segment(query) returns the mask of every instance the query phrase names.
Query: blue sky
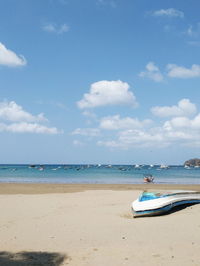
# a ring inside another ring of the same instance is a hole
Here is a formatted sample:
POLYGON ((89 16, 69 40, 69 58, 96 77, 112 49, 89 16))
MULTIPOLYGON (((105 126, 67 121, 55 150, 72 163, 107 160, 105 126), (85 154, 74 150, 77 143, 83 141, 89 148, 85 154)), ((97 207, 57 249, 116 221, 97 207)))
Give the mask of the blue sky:
POLYGON ((1 146, 0 163, 118 163, 181 164, 187 159, 200 156, 200 25, 199 14, 200 2, 196 0, 185 1, 179 0, 167 1, 131 0, 18 0, 5 0, 0 2, 0 140, 1 146))

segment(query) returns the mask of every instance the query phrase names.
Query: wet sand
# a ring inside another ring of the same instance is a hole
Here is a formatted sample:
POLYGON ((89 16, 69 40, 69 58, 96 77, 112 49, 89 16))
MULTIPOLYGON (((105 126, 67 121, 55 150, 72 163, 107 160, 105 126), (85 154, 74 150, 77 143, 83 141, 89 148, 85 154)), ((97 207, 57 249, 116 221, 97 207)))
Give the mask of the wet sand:
POLYGON ((159 184, 105 184, 34 184, 14 183, 0 183, 0 194, 38 194, 61 193, 66 193, 81 192, 91 190, 110 190, 115 191, 138 190, 146 190, 150 189, 155 190, 193 190, 200 191, 200 185, 181 185, 159 184))

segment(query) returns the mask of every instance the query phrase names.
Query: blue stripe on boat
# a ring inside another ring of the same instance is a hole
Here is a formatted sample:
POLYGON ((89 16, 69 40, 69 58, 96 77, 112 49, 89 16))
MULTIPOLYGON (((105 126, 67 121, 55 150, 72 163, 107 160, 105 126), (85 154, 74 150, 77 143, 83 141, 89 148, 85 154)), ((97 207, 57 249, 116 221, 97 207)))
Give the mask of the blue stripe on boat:
POLYGON ((172 203, 163 207, 155 209, 142 211, 134 211, 133 209, 133 211, 136 217, 137 216, 144 216, 160 214, 170 211, 171 209, 177 206, 187 204, 200 203, 200 200, 184 200, 182 201, 177 202, 173 203, 172 203))

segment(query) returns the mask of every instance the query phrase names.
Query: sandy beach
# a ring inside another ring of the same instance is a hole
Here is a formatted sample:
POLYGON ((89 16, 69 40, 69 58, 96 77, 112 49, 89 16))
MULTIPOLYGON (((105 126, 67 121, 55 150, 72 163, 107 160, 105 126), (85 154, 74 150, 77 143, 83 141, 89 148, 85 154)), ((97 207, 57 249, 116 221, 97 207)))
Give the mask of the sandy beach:
POLYGON ((184 265, 200 265, 200 256, 199 252, 200 240, 200 205, 194 205, 164 216, 140 218, 133 219, 131 211, 131 202, 137 198, 141 191, 149 189, 157 190, 162 189, 170 190, 177 189, 195 190, 200 191, 200 186, 168 185, 157 185, 153 184, 143 185, 81 185, 69 184, 65 185, 33 184, 0 184, 0 206, 1 210, 0 229, 0 266, 8 266, 43 265, 58 266, 66 265, 77 266, 125 265, 130 266, 145 265, 184 265))

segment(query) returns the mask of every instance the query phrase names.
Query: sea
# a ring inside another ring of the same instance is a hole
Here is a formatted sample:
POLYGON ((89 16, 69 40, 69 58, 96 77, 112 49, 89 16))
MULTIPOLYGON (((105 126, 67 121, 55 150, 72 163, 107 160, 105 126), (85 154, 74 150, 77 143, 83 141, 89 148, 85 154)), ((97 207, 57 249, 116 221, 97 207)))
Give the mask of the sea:
POLYGON ((167 166, 153 165, 93 165, 54 165, 38 165, 16 164, 5 164, 0 166, 0 183, 36 183, 75 184, 126 184, 142 184, 144 176, 151 175, 154 177, 154 183, 161 184, 200 184, 200 167, 185 167, 181 165, 171 165, 167 166))

